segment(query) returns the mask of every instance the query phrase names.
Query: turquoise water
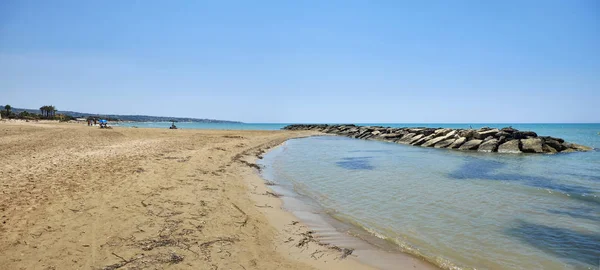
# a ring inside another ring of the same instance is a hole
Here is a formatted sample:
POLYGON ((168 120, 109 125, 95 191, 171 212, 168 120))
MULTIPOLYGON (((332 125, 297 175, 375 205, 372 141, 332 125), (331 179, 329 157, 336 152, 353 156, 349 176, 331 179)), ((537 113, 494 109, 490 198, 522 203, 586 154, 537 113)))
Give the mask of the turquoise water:
MULTIPOLYGON (((286 197, 305 202, 314 213, 330 216, 344 223, 361 228, 360 232, 379 239, 398 250, 423 258, 443 268, 510 269, 598 269, 600 260, 600 151, 551 155, 507 155, 495 153, 464 152, 417 147, 384 142, 359 140, 342 137, 321 136, 288 141, 282 146, 266 154, 261 162, 265 167, 264 176, 277 184, 276 189, 286 197)), ((512 124, 515 128, 563 138, 567 141, 600 148, 600 124, 512 124)), ((395 126, 470 127, 466 125, 421 124, 399 124, 395 126)), ((485 126, 500 127, 509 126, 504 124, 490 124, 485 126)), ((476 128, 484 125, 471 125, 476 128)))

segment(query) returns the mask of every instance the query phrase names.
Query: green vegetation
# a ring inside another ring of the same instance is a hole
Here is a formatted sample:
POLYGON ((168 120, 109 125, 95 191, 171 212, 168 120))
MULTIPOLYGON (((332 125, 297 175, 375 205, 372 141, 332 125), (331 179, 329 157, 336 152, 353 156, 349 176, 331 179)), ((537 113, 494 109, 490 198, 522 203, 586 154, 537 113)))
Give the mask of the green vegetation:
POLYGON ((56 109, 53 105, 51 105, 49 106, 48 105, 40 107, 40 111, 42 112, 42 116, 44 116, 49 119, 55 117, 56 109))
POLYGON ((29 110, 24 110, 20 109, 17 114, 12 106, 8 104, 4 106, 4 110, 0 110, 0 115, 4 118, 13 119, 36 120, 42 119, 47 120, 56 120, 63 121, 76 120, 73 116, 62 114, 56 114, 57 111, 55 106, 51 105, 47 105, 40 107, 41 114, 35 113, 29 110))

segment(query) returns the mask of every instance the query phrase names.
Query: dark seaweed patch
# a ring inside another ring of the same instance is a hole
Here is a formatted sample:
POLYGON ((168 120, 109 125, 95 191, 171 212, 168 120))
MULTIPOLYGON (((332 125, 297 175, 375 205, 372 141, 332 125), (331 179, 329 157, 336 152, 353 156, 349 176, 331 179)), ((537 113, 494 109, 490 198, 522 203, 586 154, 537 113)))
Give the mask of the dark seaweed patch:
POLYGON ((347 152, 354 153, 393 153, 393 151, 389 150, 352 150, 347 152))
POLYGON ((577 199, 582 201, 591 202, 596 204, 600 204, 600 198, 594 196, 592 190, 586 187, 574 185, 556 183, 554 179, 542 176, 536 176, 514 173, 494 173, 494 171, 506 166, 506 163, 502 162, 471 157, 467 157, 467 162, 456 170, 448 174, 449 177, 455 179, 477 179, 518 182, 525 185, 540 188, 571 195, 571 198, 577 199))
POLYGON ((373 170, 374 168, 375 167, 370 164, 369 159, 373 157, 348 157, 343 159, 337 162, 336 161, 336 165, 343 168, 353 170, 373 170))
POLYGON ((597 208, 585 207, 569 207, 571 208, 561 209, 562 210, 555 209, 551 209, 547 210, 548 213, 560 215, 564 215, 568 216, 572 218, 583 219, 600 222, 600 215, 598 215, 598 210, 597 208))
POLYGON ((561 258, 570 264, 582 263, 587 265, 596 266, 600 257, 600 235, 596 234, 591 234, 579 232, 563 228, 553 227, 533 223, 521 220, 517 220, 517 225, 506 230, 506 234, 510 236, 515 237, 524 242, 536 248, 561 258))

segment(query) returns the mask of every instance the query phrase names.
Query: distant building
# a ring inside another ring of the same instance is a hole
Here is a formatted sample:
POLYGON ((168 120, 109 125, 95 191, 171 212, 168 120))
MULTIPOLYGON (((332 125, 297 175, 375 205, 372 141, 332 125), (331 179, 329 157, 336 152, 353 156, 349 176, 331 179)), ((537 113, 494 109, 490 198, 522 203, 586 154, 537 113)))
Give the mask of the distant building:
POLYGON ((87 118, 76 118, 76 121, 79 122, 87 122, 87 118))

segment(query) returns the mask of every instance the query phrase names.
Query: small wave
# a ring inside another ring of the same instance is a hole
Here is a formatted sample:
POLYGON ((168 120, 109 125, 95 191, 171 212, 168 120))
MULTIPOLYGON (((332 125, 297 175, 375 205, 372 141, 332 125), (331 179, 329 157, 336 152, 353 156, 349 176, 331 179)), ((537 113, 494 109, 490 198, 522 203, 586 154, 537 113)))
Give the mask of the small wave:
POLYGON ((394 247, 399 251, 403 253, 408 254, 417 258, 428 262, 442 269, 449 270, 457 270, 474 269, 472 268, 463 268, 457 265, 450 260, 449 259, 431 254, 426 254, 413 245, 398 238, 389 237, 368 226, 365 226, 357 221, 350 218, 344 215, 328 213, 332 217, 346 224, 349 224, 359 229, 358 235, 353 235, 368 242, 370 242, 365 237, 361 237, 360 231, 363 231, 371 236, 375 237, 384 241, 394 247))

